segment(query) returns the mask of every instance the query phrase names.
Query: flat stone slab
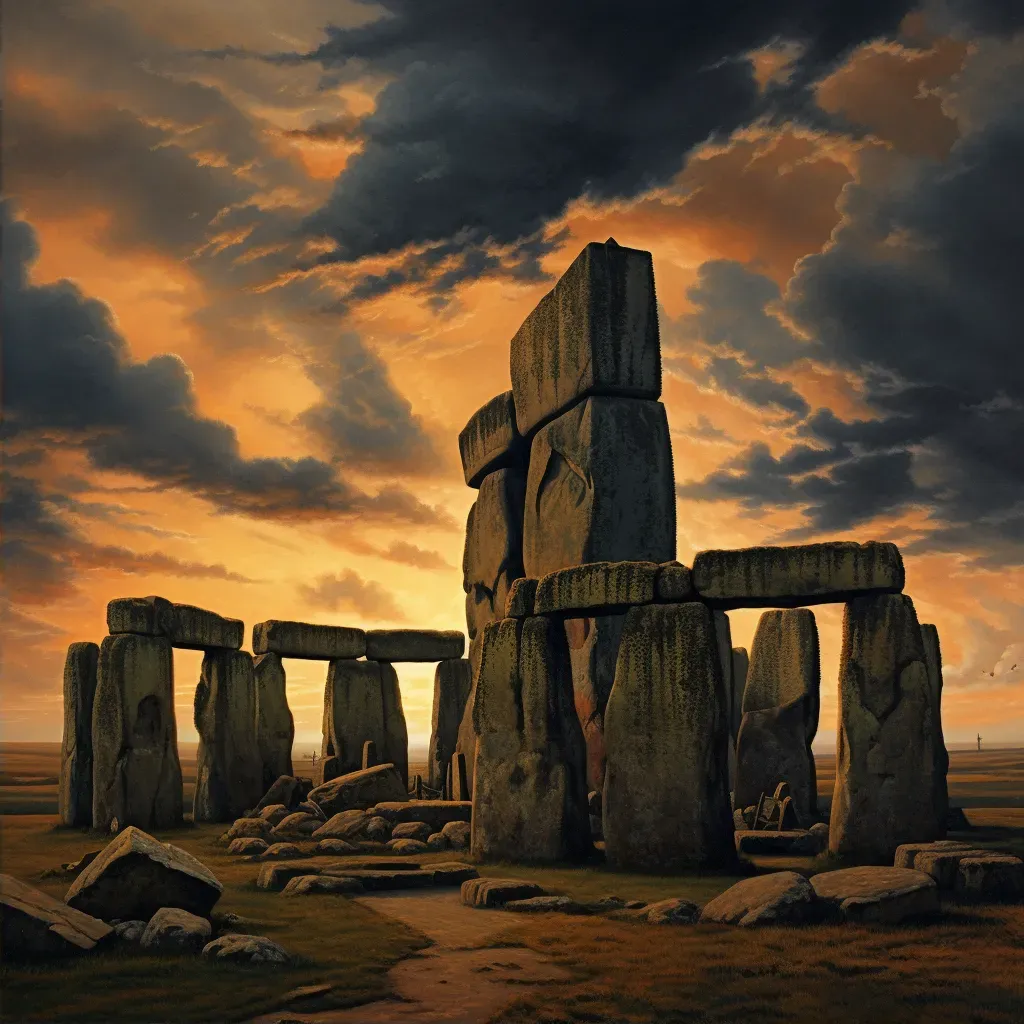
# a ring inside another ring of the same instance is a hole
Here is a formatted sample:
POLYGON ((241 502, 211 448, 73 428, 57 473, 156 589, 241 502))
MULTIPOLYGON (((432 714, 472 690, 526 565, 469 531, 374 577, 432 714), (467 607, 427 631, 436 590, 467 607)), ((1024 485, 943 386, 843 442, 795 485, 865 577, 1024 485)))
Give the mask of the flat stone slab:
POLYGON ((241 620, 223 617, 211 611, 185 604, 176 604, 154 595, 140 598, 119 598, 107 603, 107 624, 109 634, 133 633, 141 635, 166 637, 174 647, 199 650, 222 649, 237 650, 241 648, 244 636, 244 624, 241 620))
POLYGON ((269 891, 281 891, 291 879, 301 876, 319 874, 320 870, 316 866, 281 863, 267 863, 262 866, 257 876, 256 883, 258 889, 269 891))
POLYGON ((328 894, 349 895, 360 894, 365 891, 363 884, 355 877, 336 874, 327 875, 319 874, 299 875, 289 880, 282 891, 282 896, 289 896, 319 894, 328 894))
POLYGON ((366 867, 339 865, 318 872, 321 876, 342 877, 357 880, 366 892, 383 892, 459 885, 478 876, 476 869, 470 865, 459 863, 442 863, 424 866, 403 864, 399 869, 387 863, 383 863, 378 867, 366 867))
POLYGON ((898 593, 904 589, 905 575, 901 556, 896 544, 869 542, 862 544, 848 541, 785 547, 759 547, 731 550, 711 550, 698 553, 693 564, 693 584, 701 599, 720 609, 747 607, 778 607, 787 608, 844 601, 856 596, 874 592, 898 593))
POLYGON ((140 829, 129 826, 117 836, 75 880, 65 897, 65 904, 102 919, 147 920, 161 907, 176 907, 203 917, 207 916, 221 895, 223 887, 207 866, 183 850, 160 842, 140 829))
POLYGON ((422 822, 430 826, 432 832, 442 831, 446 825, 452 822, 470 822, 472 814, 472 803, 468 801, 419 800, 409 800, 404 802, 384 802, 376 804, 372 809, 372 815, 383 818, 393 826, 408 822, 422 822))
POLYGON ((696 592, 693 585, 692 569, 677 562, 673 561, 660 564, 655 581, 655 600, 669 602, 685 602, 696 599, 696 592))
POLYGON ((63 956, 87 951, 113 934, 113 929, 103 921, 73 908, 7 874, 0 874, 0 920, 2 924, 2 946, 5 958, 63 956))
POLYGON ((576 915, 591 913, 588 907, 566 896, 538 896, 526 899, 513 900, 503 905, 506 911, 531 914, 557 912, 576 915))
POLYGON ((897 848, 894 863, 895 867, 911 868, 929 875, 935 880, 940 889, 952 889, 955 884, 959 863, 964 857, 973 856, 986 857, 991 851, 977 849, 968 844, 952 841, 937 841, 932 843, 912 844, 904 844, 897 848))
POLYGON ((319 806, 329 818, 341 811, 370 808, 381 802, 403 802, 408 796, 404 783, 393 763, 388 763, 339 776, 312 790, 307 798, 319 806))
POLYGON ((276 653, 282 657, 313 660, 356 659, 366 654, 366 634, 364 630, 351 627, 333 626, 282 620, 267 620, 253 626, 252 642, 254 655, 276 653))
POLYGON ((737 830, 734 835, 737 853, 747 855, 768 855, 813 856, 819 853, 827 847, 828 836, 801 830, 783 830, 778 832, 755 830, 737 830))
POLYGON ((526 452, 524 443, 517 427, 513 394, 510 390, 492 398, 473 414, 459 435, 459 446, 466 484, 471 487, 479 487, 484 476, 499 469, 520 464, 525 458, 526 452))
POLYGON ((996 901, 1015 901, 1024 897, 1024 862, 1014 855, 989 853, 984 855, 964 857, 958 863, 955 888, 958 893, 966 897, 996 901))
POLYGON ((806 878, 796 872, 783 871, 742 880, 708 903, 701 912, 700 921, 746 926, 804 923, 813 919, 817 903, 815 891, 806 878))
POLYGON ((534 605, 536 592, 539 581, 535 579, 523 577, 512 582, 506 601, 505 610, 505 618, 526 618, 534 615, 534 605))
POLYGON ((461 889, 461 902, 468 906, 489 908, 502 907, 510 902, 551 895, 543 887, 533 882, 518 879, 484 877, 467 880, 463 883, 461 889))
POLYGON ((393 662, 438 662, 444 660, 461 658, 465 650, 465 635, 458 631, 422 630, 369 630, 366 635, 366 656, 369 660, 393 662))
POLYGON ((850 921, 895 924, 910 916, 939 912, 938 888, 933 878, 917 870, 892 867, 879 867, 865 866, 821 873, 812 877, 811 884, 818 899, 850 921))
POLYGON ((652 562, 623 561, 619 562, 593 562, 548 573, 539 580, 534 600, 534 615, 557 612, 576 613, 615 612, 633 606, 651 603, 654 599, 656 577, 659 566, 652 562))

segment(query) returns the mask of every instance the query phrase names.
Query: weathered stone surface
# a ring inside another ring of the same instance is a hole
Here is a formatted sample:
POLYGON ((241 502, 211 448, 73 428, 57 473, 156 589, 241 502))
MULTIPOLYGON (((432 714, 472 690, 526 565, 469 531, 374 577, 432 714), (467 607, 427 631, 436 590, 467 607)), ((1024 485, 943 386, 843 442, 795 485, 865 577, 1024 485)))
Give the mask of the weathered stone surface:
POLYGON ((69 645, 64 668, 63 685, 64 723, 58 796, 58 813, 62 825, 75 827, 88 826, 92 821, 92 725, 93 703, 96 689, 99 648, 95 643, 81 642, 69 645))
MULTIPOLYGON (((382 666, 379 662, 339 659, 329 662, 325 692, 324 737, 321 753, 322 758, 336 756, 337 762, 333 770, 338 775, 330 776, 325 772, 325 780, 361 770, 363 746, 367 740, 372 740, 380 753, 386 749, 385 711, 382 681, 382 666)), ((385 756, 384 761, 392 760, 385 756)))
POLYGON ((308 783, 305 787, 300 779, 289 775, 284 775, 279 777, 272 783, 256 806, 256 811, 261 811, 270 806, 277 805, 283 805, 290 810, 295 808, 306 796, 309 792, 308 783))
POLYGON ((358 879, 339 875, 302 875, 294 878, 287 882, 282 892, 283 896, 291 896, 315 894, 327 894, 350 895, 361 893, 365 891, 363 886, 358 879))
POLYGON ((257 889, 280 892, 292 878, 317 874, 319 870, 309 865, 302 865, 283 863, 266 863, 261 867, 256 880, 257 889))
POLYGON ((356 853, 359 848, 343 839, 333 838, 319 840, 314 850, 315 855, 320 856, 345 856, 356 853))
POLYGON ((156 911, 150 919, 139 943, 143 949, 154 952, 200 952, 210 940, 212 933, 210 921, 179 908, 171 907, 162 907, 156 911))
POLYGON ((271 845, 260 855, 260 859, 266 861, 274 861, 299 859, 308 856, 305 852, 293 843, 285 842, 276 842, 271 845))
POLYGON ((520 465, 525 459, 527 454, 526 447, 517 427, 513 395, 511 390, 494 397, 473 414, 459 435, 459 445, 466 484, 471 487, 479 487, 486 476, 506 467, 520 465))
POLYGON ((428 767, 427 786, 440 791, 444 786, 451 759, 455 753, 460 726, 472 685, 472 668, 468 659, 449 659, 438 663, 435 671, 431 734, 428 749, 428 767))
POLYGON ((326 815, 331 816, 341 811, 357 808, 366 809, 384 801, 405 801, 408 795, 400 776, 391 762, 373 768, 345 774, 311 791, 308 798, 319 805, 326 815))
POLYGON ((477 499, 468 514, 463 559, 463 587, 466 594, 467 628, 471 639, 488 623, 503 617, 509 590, 516 579, 523 577, 522 538, 526 477, 524 468, 498 470, 483 479, 477 499))
POLYGON ((513 581, 507 596, 504 613, 505 618, 526 618, 534 615, 534 603, 537 587, 539 580, 523 577, 513 581))
POLYGON ((550 895, 543 887, 535 883, 518 879, 485 877, 469 879, 461 884, 461 902, 467 906, 492 908, 501 907, 514 900, 520 900, 550 895))
POLYGON ((538 896, 527 899, 509 901, 503 906, 506 911, 529 914, 559 912, 576 915, 589 913, 588 909, 582 904, 566 896, 538 896))
POLYGON ((471 790, 465 755, 456 751, 450 762, 450 792, 448 796, 452 799, 458 801, 471 801, 471 790))
POLYGON ((286 674, 279 654, 267 653, 254 658, 254 670, 256 705, 256 738, 262 765, 262 783, 264 792, 279 776, 292 776, 292 747, 294 739, 294 720, 287 701, 286 688, 286 674))
POLYGON ((744 927, 767 925, 802 923, 811 919, 815 911, 815 892, 810 883, 801 875, 791 871, 782 871, 742 880, 708 903, 700 914, 700 923, 711 922, 738 925, 744 927))
POLYGON ((916 867, 916 858, 919 853, 932 852, 957 852, 965 853, 975 850, 970 844, 956 841, 944 840, 931 842, 902 844, 897 848, 894 858, 894 866, 911 869, 916 867))
POLYGON ((743 713, 736 743, 737 764, 733 805, 741 808, 757 801, 763 793, 772 794, 780 781, 788 783, 795 813, 801 826, 807 829, 817 818, 815 761, 810 747, 818 726, 820 694, 820 668, 818 634, 813 613, 809 609, 770 610, 761 615, 754 637, 747 679, 743 694, 743 713))
POLYGON ((114 932, 118 939, 126 943, 136 944, 140 943, 148 923, 145 921, 136 920, 132 921, 124 921, 114 926, 114 932))
POLYGON ((161 843, 138 828, 129 826, 116 837, 78 877, 66 893, 65 902, 71 907, 104 919, 149 919, 160 907, 176 907, 200 915, 208 915, 221 895, 222 886, 206 865, 179 848, 161 843))
POLYGON ((296 811, 304 812, 317 818, 322 823, 326 823, 327 817, 318 805, 307 800, 302 802, 297 806, 296 811))
POLYGON ((601 397, 587 399, 539 430, 532 441, 524 519, 523 560, 526 577, 540 578, 553 571, 590 562, 635 560, 661 563, 675 557, 675 497, 671 447, 665 410, 661 403, 601 397))
POLYGON ((199 736, 196 783, 193 804, 193 819, 197 822, 232 821, 259 801, 264 790, 263 763, 257 742, 256 725, 256 691, 252 656, 247 651, 208 651, 204 658, 194 701, 194 723, 199 736))
POLYGON ((252 639, 254 655, 275 653, 283 657, 312 660, 357 659, 366 654, 366 633, 361 629, 349 627, 323 625, 281 620, 268 620, 254 625, 252 639))
POLYGON ((469 790, 464 794, 459 794, 471 800, 471 796, 477 741, 477 736, 473 720, 473 711, 484 636, 481 631, 470 643, 468 657, 471 667, 472 681, 469 695, 459 728, 455 751, 464 755, 469 790))
POLYGON ((891 867, 856 867, 817 874, 811 878, 811 884, 818 899, 850 921, 895 924, 907 917, 937 912, 939 908, 938 892, 935 880, 920 871, 891 867))
POLYGON ((554 861, 580 859, 592 849, 586 798, 585 744, 572 701, 570 661, 562 623, 543 616, 522 620, 509 619, 487 626, 473 718, 479 738, 473 790, 471 848, 475 859, 554 861))
POLYGON ((429 834, 425 841, 427 848, 432 852, 439 852, 449 849, 449 843, 443 834, 439 832, 429 834))
POLYGON ((827 846, 827 833, 823 835, 806 830, 781 830, 783 831, 737 829, 733 835, 737 853, 749 856, 762 855, 812 856, 822 852, 827 846))
POLYGON ((107 627, 111 634, 135 634, 166 637, 174 647, 199 650, 222 649, 236 650, 241 647, 244 635, 244 624, 241 620, 226 618, 210 611, 186 604, 176 604, 156 596, 115 599, 107 604, 107 627))
POLYGON ((472 803, 463 801, 423 800, 409 800, 405 802, 381 802, 374 806, 372 814, 382 818, 392 826, 405 822, 425 822, 435 831, 443 830, 451 822, 471 822, 472 803))
POLYGON ((272 966, 289 964, 292 958, 281 946, 266 937, 246 934, 230 933, 214 940, 202 948, 203 959, 240 963, 255 964, 272 966))
POLYGON ((392 840, 407 839, 418 840, 424 842, 435 830, 431 825, 423 821, 408 821, 395 824, 392 833, 392 840))
POLYGON ((230 827, 220 838, 220 842, 229 844, 237 839, 243 839, 254 838, 267 839, 271 833, 273 826, 270 820, 260 817, 255 818, 237 818, 230 827))
POLYGON ((88 951, 112 934, 111 927, 97 918, 65 904, 7 874, 0 874, 0 926, 4 958, 61 956, 88 951))
POLYGON ((415 855, 428 852, 428 848, 425 841, 409 838, 393 838, 386 843, 386 846, 390 852, 401 855, 415 855))
POLYGON ((539 580, 534 601, 534 613, 538 615, 556 612, 620 611, 636 605, 653 602, 655 578, 659 567, 653 562, 622 561, 618 562, 594 562, 550 572, 539 580))
POLYGON ((471 832, 471 826, 469 821, 450 821, 441 828, 441 833, 453 849, 469 849, 471 832))
POLYGON ((268 848, 268 844, 266 840, 256 837, 248 837, 246 838, 238 838, 231 841, 228 848, 228 852, 235 855, 244 856, 253 856, 261 854, 268 848))
POLYGON ((991 851, 973 848, 964 850, 936 849, 919 851, 914 860, 913 869, 923 872, 933 878, 940 889, 951 889, 955 887, 960 862, 966 858, 984 858, 990 855, 991 851))
POLYGON ((677 605, 650 605, 630 610, 622 638, 614 684, 604 719, 608 758, 603 796, 603 821, 607 861, 613 867, 669 870, 679 867, 725 865, 734 861, 733 828, 727 786, 726 720, 722 703, 721 667, 711 613, 707 607, 696 602, 677 605))
POLYGON ((987 853, 979 856, 964 857, 959 861, 954 887, 962 896, 991 901, 1015 901, 1024 897, 1024 862, 1018 857, 1006 854, 987 853))
POLYGON ((741 647, 733 647, 732 652, 732 696, 730 702, 730 715, 729 726, 732 742, 735 748, 743 713, 743 700, 745 687, 749 669, 749 658, 747 650, 741 647))
POLYGON ((353 809, 336 813, 322 825, 312 834, 313 838, 324 840, 330 838, 349 839, 354 838, 361 834, 365 828, 370 818, 363 809, 353 809))
POLYGON ((870 863, 892 863, 896 848, 904 843, 934 840, 944 835, 944 818, 938 820, 934 801, 937 728, 918 621, 911 600, 903 594, 861 597, 846 604, 839 674, 839 719, 836 780, 830 818, 830 851, 870 863))
POLYGON ((605 243, 589 243, 525 320, 510 343, 510 367, 516 419, 520 433, 525 435, 587 394, 611 394, 651 399, 661 396, 661 362, 652 258, 650 252, 622 247, 610 239, 605 243))
POLYGON ((643 916, 647 923, 657 925, 678 925, 695 923, 699 918, 701 909, 699 905, 691 901, 680 898, 670 898, 665 900, 658 901, 643 908, 643 916))
POLYGON ((92 824, 96 830, 107 831, 115 817, 121 827, 132 824, 144 828, 170 828, 182 823, 182 779, 177 747, 171 642, 165 637, 124 634, 105 638, 100 649, 92 722, 93 778, 92 824))
POLYGON ((732 679, 732 648, 731 623, 727 614, 719 609, 712 612, 716 644, 720 664, 722 685, 720 695, 726 729, 726 743, 728 778, 728 789, 731 793, 735 788, 736 773, 736 747, 728 741, 728 732, 733 713, 732 701, 734 693, 732 679))
POLYGON ((696 599, 696 592, 693 587, 692 570, 688 567, 674 560, 662 563, 659 567, 655 583, 655 600, 673 603, 680 603, 696 599))
POLYGON ((383 745, 379 748, 382 761, 392 763, 399 774, 404 788, 408 789, 408 731, 402 703, 400 686, 397 674, 392 664, 388 662, 380 662, 381 686, 384 715, 384 734, 383 745))
POLYGON ((949 810, 947 776, 949 761, 948 753, 945 747, 941 718, 941 701, 943 684, 941 652, 937 628, 931 624, 921 624, 922 643, 929 684, 929 691, 933 706, 933 718, 936 732, 934 749, 935 763, 933 770, 933 798, 935 802, 935 813, 938 821, 946 822, 949 810))
POLYGON ((831 542, 798 546, 703 551, 695 556, 692 579, 700 598, 722 608, 755 607, 795 607, 848 600, 862 594, 876 592, 898 593, 903 589, 905 576, 899 549, 892 543, 831 542))
POLYGON ((364 834, 368 840, 382 844, 389 840, 394 826, 392 822, 380 816, 376 815, 371 810, 372 817, 368 818, 367 823, 364 830, 364 834))
POLYGON ((367 631, 367 659, 385 662, 432 662, 461 658, 465 650, 465 635, 460 631, 383 629, 367 631))
POLYGON ((289 833, 307 835, 311 835, 318 830, 325 822, 317 816, 301 811, 296 811, 286 816, 273 830, 274 835, 284 835, 289 833))

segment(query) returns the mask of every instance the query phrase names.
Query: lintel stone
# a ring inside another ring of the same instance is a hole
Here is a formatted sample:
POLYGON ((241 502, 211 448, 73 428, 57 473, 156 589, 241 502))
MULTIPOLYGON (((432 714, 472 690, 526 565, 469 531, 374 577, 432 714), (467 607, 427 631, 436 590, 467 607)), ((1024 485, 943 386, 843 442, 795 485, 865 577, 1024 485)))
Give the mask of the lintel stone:
POLYGON ((236 650, 241 648, 244 635, 244 624, 241 620, 223 617, 211 611, 186 604, 176 604, 156 595, 140 598, 119 598, 107 603, 107 629, 111 635, 128 634, 166 637, 174 647, 197 650, 223 649, 236 650))
POLYGON ((365 630, 351 627, 323 625, 281 620, 268 620, 254 625, 253 630, 253 654, 276 653, 283 657, 311 660, 357 659, 366 654, 367 642, 365 630))
POLYGON ((465 635, 458 631, 418 630, 371 630, 366 632, 366 657, 370 660, 392 662, 436 662, 463 657, 465 649, 465 635))
POLYGON ((524 463, 526 456, 526 448, 516 424, 516 417, 512 391, 507 391, 492 398, 473 414, 459 435, 459 444, 465 479, 468 486, 479 487, 484 477, 495 470, 524 463))
POLYGON ((653 602, 655 593, 655 579, 659 568, 656 563, 640 561, 602 561, 583 564, 548 573, 539 580, 534 601, 534 614, 543 614, 555 612, 608 612, 653 602))

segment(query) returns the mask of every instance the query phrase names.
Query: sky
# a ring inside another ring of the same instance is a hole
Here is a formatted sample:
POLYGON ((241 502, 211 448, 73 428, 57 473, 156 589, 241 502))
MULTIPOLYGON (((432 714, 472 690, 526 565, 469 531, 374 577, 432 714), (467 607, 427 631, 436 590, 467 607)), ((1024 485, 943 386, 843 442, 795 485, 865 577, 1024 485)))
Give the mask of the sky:
MULTIPOLYGON (((653 252, 678 499, 678 559, 688 564, 699 549, 846 539, 898 542, 920 620, 938 625, 944 661, 946 742, 1024 743, 1024 288, 1024 7, 966 0, 666 4, 523 0, 506 6, 462 0, 218 0, 36 0, 4 6, 3 215, 3 740, 60 740, 63 658, 69 642, 103 639, 108 600, 152 593, 255 623, 270 617, 359 626, 466 629, 460 567, 466 515, 476 493, 463 484, 456 436, 476 408, 509 386, 509 342, 521 322, 587 242, 608 239, 653 252)), ((286 661, 298 747, 318 743, 325 664, 286 661)), ((821 747, 834 744, 842 606, 816 608, 822 651, 821 747)), ((433 666, 398 667, 412 744, 429 736, 433 666)), ((175 651, 178 738, 195 741, 191 707, 201 655, 175 651)), ((759 612, 731 612, 734 645, 749 647, 759 612)))

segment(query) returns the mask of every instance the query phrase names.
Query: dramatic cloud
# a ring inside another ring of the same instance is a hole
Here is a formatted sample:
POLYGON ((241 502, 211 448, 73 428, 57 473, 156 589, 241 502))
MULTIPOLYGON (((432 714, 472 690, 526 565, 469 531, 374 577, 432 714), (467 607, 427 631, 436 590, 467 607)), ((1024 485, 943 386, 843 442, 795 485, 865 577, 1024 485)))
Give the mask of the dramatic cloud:
POLYGON ((347 570, 340 574, 319 576, 314 585, 299 584, 298 591, 303 600, 314 607, 333 612, 349 612, 364 619, 394 622, 405 621, 406 617, 391 594, 375 581, 365 580, 352 570, 347 570))
POLYGON ((401 541, 394 541, 385 551, 381 552, 381 556, 390 561, 423 569, 451 569, 450 564, 442 558, 440 554, 435 551, 422 549, 412 544, 401 541))

